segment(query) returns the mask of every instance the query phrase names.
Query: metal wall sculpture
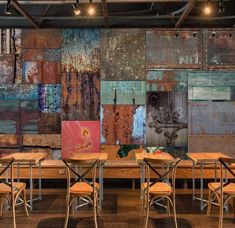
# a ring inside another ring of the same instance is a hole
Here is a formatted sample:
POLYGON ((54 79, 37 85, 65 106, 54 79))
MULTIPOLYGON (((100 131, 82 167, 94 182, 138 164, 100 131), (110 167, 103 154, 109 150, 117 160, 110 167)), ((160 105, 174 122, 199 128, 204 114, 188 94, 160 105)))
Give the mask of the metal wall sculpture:
POLYGON ((146 65, 147 69, 166 68, 185 68, 194 69, 201 68, 202 60, 202 35, 201 31, 196 29, 188 30, 169 30, 151 29, 147 29, 146 34, 146 65))
POLYGON ((146 91, 145 86, 145 81, 101 81, 101 104, 145 104, 145 95, 146 91))
POLYGON ((187 92, 148 92, 147 95, 147 145, 150 146, 174 147, 176 146, 187 147, 187 92))
POLYGON ((103 29, 101 35, 101 78, 105 80, 145 80, 145 29, 103 29))
POLYGON ((98 121, 62 121, 62 158, 66 158, 78 152, 79 153, 95 153, 100 152, 100 122, 98 121))
POLYGON ((112 145, 119 144, 123 145, 126 144, 145 144, 145 106, 139 105, 102 105, 101 110, 101 143, 106 144, 112 145))
POLYGON ((63 101, 62 116, 63 120, 99 120, 100 90, 100 29, 75 29, 77 30, 68 29, 63 31, 62 36, 62 97, 63 101))

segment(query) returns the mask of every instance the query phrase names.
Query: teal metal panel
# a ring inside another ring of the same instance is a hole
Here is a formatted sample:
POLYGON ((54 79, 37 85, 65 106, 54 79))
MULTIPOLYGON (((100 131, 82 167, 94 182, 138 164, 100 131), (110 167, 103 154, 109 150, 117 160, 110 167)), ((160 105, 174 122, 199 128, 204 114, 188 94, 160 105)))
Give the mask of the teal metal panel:
POLYGON ((115 104, 116 101, 116 104, 145 104, 145 81, 101 81, 101 104, 115 104))

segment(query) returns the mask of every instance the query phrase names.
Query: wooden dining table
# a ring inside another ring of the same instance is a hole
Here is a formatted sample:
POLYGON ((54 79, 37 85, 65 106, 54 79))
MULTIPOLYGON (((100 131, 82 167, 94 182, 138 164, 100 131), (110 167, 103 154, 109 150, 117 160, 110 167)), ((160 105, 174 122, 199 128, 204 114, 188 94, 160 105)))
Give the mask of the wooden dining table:
POLYGON ((200 209, 203 210, 207 205, 208 202, 205 198, 204 200, 204 185, 203 187, 204 177, 203 172, 204 166, 209 164, 209 165, 213 164, 214 165, 215 179, 215 183, 217 180, 217 172, 218 160, 220 157, 229 158, 231 158, 230 157, 223 153, 219 152, 188 152, 187 155, 192 161, 193 162, 192 175, 192 180, 193 196, 193 200, 200 200, 200 209), (195 166, 198 165, 200 166, 200 197, 196 197, 195 194, 195 166))
POLYGON ((17 152, 13 153, 3 156, 4 159, 14 158, 14 164, 18 165, 17 166, 17 176, 18 182, 20 179, 20 166, 24 165, 28 165, 29 167, 29 173, 30 189, 30 193, 29 206, 30 210, 33 210, 33 201, 37 200, 41 200, 42 196, 41 191, 42 187, 41 180, 41 162, 46 158, 48 154, 43 152, 17 152), (32 170, 33 166, 34 166, 38 167, 38 171, 39 175, 38 180, 39 184, 38 191, 38 196, 37 198, 33 198, 33 174, 32 170))

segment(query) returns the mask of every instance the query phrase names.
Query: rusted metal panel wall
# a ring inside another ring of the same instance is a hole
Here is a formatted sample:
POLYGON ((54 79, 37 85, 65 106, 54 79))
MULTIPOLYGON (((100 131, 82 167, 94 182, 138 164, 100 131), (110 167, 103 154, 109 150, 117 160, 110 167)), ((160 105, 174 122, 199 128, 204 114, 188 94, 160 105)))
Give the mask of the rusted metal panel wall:
POLYGON ((21 137, 23 137, 19 134, 0 134, 0 147, 10 147, 8 148, 20 147, 21 145, 21 141, 22 141, 21 137))
POLYGON ((176 68, 200 69, 202 65, 202 35, 201 31, 196 29, 186 30, 171 30, 147 29, 146 34, 146 65, 147 69, 166 68, 176 68))
POLYGON ((145 85, 145 81, 101 81, 101 104, 145 104, 145 92, 146 90, 145 85))
POLYGON ((39 96, 39 112, 46 113, 60 113, 61 111, 61 85, 57 84, 52 85, 46 84, 41 84, 40 83, 38 92, 39 96))
POLYGON ((230 70, 235 69, 235 33, 234 29, 225 29, 221 30, 217 29, 209 29, 207 32, 206 43, 206 47, 207 67, 210 69, 225 69, 230 70))
POLYGON ((62 156, 63 158, 67 158, 77 152, 82 153, 96 153, 100 151, 100 122, 98 121, 62 121, 62 156))
POLYGON ((214 135, 206 134, 192 135, 190 134, 188 138, 188 144, 189 148, 188 151, 193 152, 221 152, 233 157, 235 156, 235 135, 214 135))
POLYGON ((63 120, 99 120, 100 88, 100 29, 77 29, 75 30, 69 29, 67 30, 63 30, 62 37, 62 97, 63 101, 62 116, 63 120))
POLYGON ((21 38, 22 34, 22 30, 18 29, 0 29, 0 83, 21 83, 22 79, 22 71, 21 67, 22 57, 22 40, 21 38))
POLYGON ((123 145, 134 144, 145 144, 145 117, 146 115, 145 106, 141 105, 102 105, 101 110, 101 143, 106 144, 112 145, 119 144, 123 145))
POLYGON ((149 70, 148 72, 147 70, 146 81, 146 91, 153 91, 151 92, 158 91, 187 91, 188 73, 187 71, 167 70, 149 70))
POLYGON ((147 146, 160 146, 164 147, 187 146, 187 92, 148 92, 147 95, 147 146))
POLYGON ((101 78, 105 80, 145 80, 145 29, 103 29, 101 33, 101 78))
POLYGON ((41 134, 60 134, 61 132, 61 113, 39 113, 38 128, 38 133, 41 134))

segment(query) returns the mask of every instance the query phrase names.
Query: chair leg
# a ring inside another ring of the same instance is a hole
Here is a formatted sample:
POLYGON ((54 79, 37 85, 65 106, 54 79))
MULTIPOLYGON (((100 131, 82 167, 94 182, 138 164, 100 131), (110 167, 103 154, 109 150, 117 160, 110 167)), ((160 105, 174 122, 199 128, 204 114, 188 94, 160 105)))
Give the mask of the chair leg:
POLYGON ((171 206, 169 200, 166 200, 167 202, 166 201, 167 205, 167 209, 168 217, 170 217, 171 213, 171 206))
POLYGON ((144 216, 145 208, 145 193, 143 192, 142 205, 142 216, 144 216))
POLYGON ((149 202, 146 202, 146 210, 145 223, 144 227, 147 228, 148 224, 149 210, 149 202))
POLYGON ((176 213, 176 207, 175 198, 173 195, 173 201, 172 205, 173 209, 173 213, 174 219, 175 227, 178 228, 177 220, 176 213))
POLYGON ((26 191, 24 188, 23 193, 24 205, 25 211, 27 216, 29 216, 28 210, 27 207, 27 202, 26 195, 26 191))
POLYGON ((11 204, 12 202, 12 209, 13 223, 13 227, 16 228, 16 220, 15 207, 15 200, 12 196, 11 204))
POLYGON ((3 202, 4 198, 2 197, 0 197, 0 216, 2 216, 3 210, 3 202))
POLYGON ((219 220, 219 228, 222 228, 223 226, 223 216, 224 206, 223 199, 220 199, 220 204, 219 202, 220 206, 219 204, 220 211, 219 220))
POLYGON ((64 228, 67 228, 69 216, 70 206, 70 196, 66 196, 66 217, 64 225, 64 228))
POLYGON ((94 218, 94 222, 95 228, 98 228, 97 221, 97 195, 98 194, 94 193, 94 197, 93 202, 94 200, 93 205, 94 218))
POLYGON ((233 207, 234 219, 235 217, 235 197, 233 197, 233 207))
POLYGON ((211 199, 213 195, 210 189, 209 190, 208 201, 207 214, 205 215, 210 216, 211 210, 211 199))

